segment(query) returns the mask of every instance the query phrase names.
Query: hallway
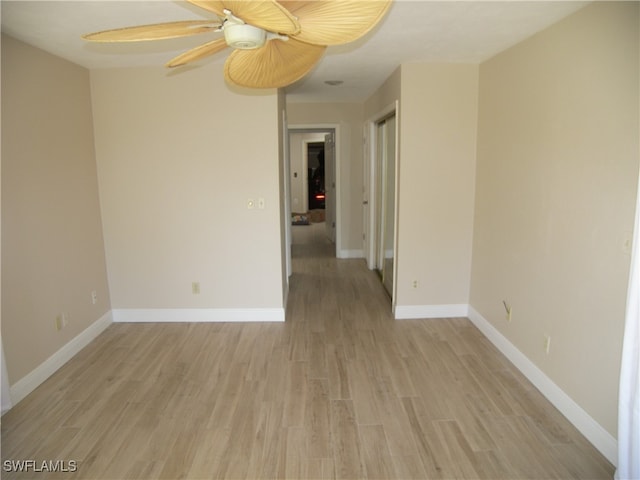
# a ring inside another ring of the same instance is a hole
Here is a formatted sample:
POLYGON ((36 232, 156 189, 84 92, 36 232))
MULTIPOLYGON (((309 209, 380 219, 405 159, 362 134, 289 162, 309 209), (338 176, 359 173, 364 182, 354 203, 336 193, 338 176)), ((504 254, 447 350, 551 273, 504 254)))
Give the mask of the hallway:
POLYGON ((287 318, 292 329, 290 360, 302 362, 307 366, 307 404, 319 409, 305 412, 312 419, 320 419, 324 428, 307 431, 308 438, 324 446, 322 451, 332 453, 336 478, 508 478, 612 478, 614 468, 584 438, 490 343, 466 318, 394 321, 389 298, 377 275, 368 269, 363 259, 335 259, 333 248, 320 227, 296 227, 293 237, 293 271, 287 318))

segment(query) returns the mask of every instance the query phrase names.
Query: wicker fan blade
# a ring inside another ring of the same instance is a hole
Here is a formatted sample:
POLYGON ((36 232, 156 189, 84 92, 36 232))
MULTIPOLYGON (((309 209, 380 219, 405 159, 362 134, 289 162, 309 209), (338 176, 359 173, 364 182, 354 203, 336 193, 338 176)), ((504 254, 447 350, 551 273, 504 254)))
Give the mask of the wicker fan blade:
POLYGON ((268 41, 262 48, 254 50, 236 50, 230 55, 225 64, 225 77, 228 82, 240 86, 252 88, 278 88, 286 86, 298 80, 308 73, 321 58, 326 48, 325 46, 307 44, 289 37, 289 41, 275 40, 268 41))
POLYGON ((187 0, 191 3, 216 14, 223 18, 225 9, 231 11, 233 15, 241 19, 246 23, 263 29, 271 32, 292 35, 300 32, 300 26, 297 20, 288 10, 283 7, 275 0, 187 0))
POLYGON ((224 50, 228 46, 224 38, 220 38, 206 43, 189 50, 174 58, 165 65, 168 67, 178 67, 186 64, 214 54, 224 50))
POLYGON ((206 10, 213 13, 222 18, 224 17, 224 12, 223 12, 226 7, 224 7, 221 1, 211 0, 186 0, 190 3, 206 10))
POLYGON ((299 41, 320 45, 338 45, 351 42, 366 34, 384 17, 391 4, 391 0, 281 0, 282 4, 297 18, 301 26, 301 32, 295 36, 299 41))
POLYGON ((156 40, 166 39, 189 36, 195 34, 215 31, 219 29, 222 24, 216 20, 197 20, 195 21, 181 21, 148 25, 132 27, 128 27, 109 30, 83 35, 84 40, 96 42, 130 42, 156 40))

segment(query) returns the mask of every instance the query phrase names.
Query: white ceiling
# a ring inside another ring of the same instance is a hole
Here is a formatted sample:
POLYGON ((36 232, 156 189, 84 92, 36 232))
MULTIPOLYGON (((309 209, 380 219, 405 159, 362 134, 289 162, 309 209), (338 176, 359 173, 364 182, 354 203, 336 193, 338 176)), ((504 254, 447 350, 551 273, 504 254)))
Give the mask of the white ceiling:
MULTIPOLYGON (((456 1, 396 0, 385 19, 368 35, 352 44, 328 48, 327 53, 311 74, 286 90, 290 101, 363 101, 402 63, 421 62, 480 63, 585 6, 587 1, 456 1), (325 80, 344 80, 343 85, 332 87, 324 84, 325 80)), ((211 18, 208 12, 182 1, 163 0, 159 1, 59 1, 1 0, 2 31, 18 39, 90 69, 141 66, 159 66, 186 50, 222 34, 216 32, 182 39, 122 44, 88 44, 80 38, 81 34, 119 27, 179 20, 211 18)), ((200 62, 223 62, 227 55, 223 52, 200 62)))

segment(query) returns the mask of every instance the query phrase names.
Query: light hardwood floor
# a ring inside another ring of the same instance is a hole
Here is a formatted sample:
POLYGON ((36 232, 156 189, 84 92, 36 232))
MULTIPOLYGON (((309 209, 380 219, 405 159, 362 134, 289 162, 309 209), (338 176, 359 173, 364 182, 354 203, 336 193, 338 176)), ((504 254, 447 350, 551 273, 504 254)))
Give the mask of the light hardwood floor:
POLYGON ((2 478, 154 479, 259 478, 537 479, 612 478, 613 468, 465 318, 393 321, 388 299, 375 274, 367 270, 363 260, 337 260, 316 226, 294 228, 294 269, 285 324, 115 324, 2 418, 2 460, 61 460, 78 462, 76 473, 2 473, 2 478))

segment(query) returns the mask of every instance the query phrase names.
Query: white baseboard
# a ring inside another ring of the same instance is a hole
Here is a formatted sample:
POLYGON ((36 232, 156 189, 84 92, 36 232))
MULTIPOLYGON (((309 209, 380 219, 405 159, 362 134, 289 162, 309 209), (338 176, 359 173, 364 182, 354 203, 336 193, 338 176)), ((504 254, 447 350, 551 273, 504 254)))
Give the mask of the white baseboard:
POLYGON ((107 312, 100 318, 71 340, 41 364, 28 374, 10 387, 10 393, 13 407, 52 375, 75 355, 105 330, 112 322, 111 312, 107 312))
MULTIPOLYGON (((464 304, 449 305, 395 306, 395 319, 402 319, 467 317, 533 384, 613 465, 617 465, 617 440, 610 434, 573 400, 490 323, 471 306, 464 304)), ((11 386, 10 391, 12 404, 16 405, 101 333, 113 322, 282 322, 285 318, 284 308, 268 308, 266 309, 118 309, 108 312, 60 349, 30 373, 11 386)))
POLYGON ((443 318, 464 317, 468 316, 468 304, 450 304, 446 305, 395 305, 394 314, 396 320, 405 319, 422 319, 443 318))
POLYGON ((0 348, 1 364, 0 369, 1 381, 1 406, 2 414, 11 409, 12 405, 11 392, 9 384, 6 363, 4 355, 3 347, 0 336, 0 348))
POLYGON ((345 249, 341 249, 337 254, 337 258, 345 259, 356 258, 364 258, 364 251, 361 249, 355 249, 351 250, 345 249))
POLYGON ((248 308, 244 309, 238 308, 221 309, 216 308, 210 309, 192 309, 113 309, 113 322, 129 322, 133 323, 142 322, 161 322, 165 323, 176 322, 285 322, 285 313, 284 308, 248 308))
POLYGON ((286 307, 288 304, 288 300, 290 289, 290 279, 287 279, 287 281, 284 290, 284 294, 283 303, 285 310, 284 314, 286 315, 286 307))
POLYGON ((527 357, 521 352, 489 322, 470 305, 468 318, 529 380, 613 465, 617 465, 617 458, 618 444, 616 439, 597 422, 559 387, 527 357))

